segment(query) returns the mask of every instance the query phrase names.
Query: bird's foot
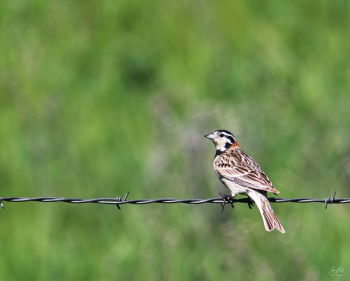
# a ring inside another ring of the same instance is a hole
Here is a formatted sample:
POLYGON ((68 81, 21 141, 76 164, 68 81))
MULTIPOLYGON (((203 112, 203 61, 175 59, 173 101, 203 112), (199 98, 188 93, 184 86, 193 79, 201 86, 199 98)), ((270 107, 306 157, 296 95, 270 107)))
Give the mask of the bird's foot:
POLYGON ((222 210, 221 209, 221 214, 223 213, 226 203, 230 203, 232 208, 234 208, 234 200, 233 202, 234 197, 230 195, 225 194, 220 192, 219 195, 222 199, 223 200, 221 204, 222 210))

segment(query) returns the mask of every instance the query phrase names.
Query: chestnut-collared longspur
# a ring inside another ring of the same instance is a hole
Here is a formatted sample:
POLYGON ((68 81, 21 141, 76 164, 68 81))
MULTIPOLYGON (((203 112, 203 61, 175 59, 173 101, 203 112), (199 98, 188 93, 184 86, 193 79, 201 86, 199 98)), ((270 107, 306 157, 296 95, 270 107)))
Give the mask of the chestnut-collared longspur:
POLYGON ((217 130, 204 136, 212 141, 216 147, 216 152, 213 164, 214 170, 219 179, 231 192, 234 198, 237 194, 245 194, 253 200, 260 211, 266 231, 272 231, 274 228, 283 233, 286 232, 274 213, 269 201, 266 196, 267 192, 280 193, 273 186, 270 180, 262 170, 257 162, 251 157, 241 150, 237 141, 233 134, 225 130, 217 130))

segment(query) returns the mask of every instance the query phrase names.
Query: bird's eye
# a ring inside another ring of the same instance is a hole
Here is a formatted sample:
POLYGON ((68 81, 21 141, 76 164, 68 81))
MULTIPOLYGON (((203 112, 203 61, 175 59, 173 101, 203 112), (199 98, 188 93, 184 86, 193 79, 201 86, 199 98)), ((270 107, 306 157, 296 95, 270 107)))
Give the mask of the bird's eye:
POLYGON ((224 134, 220 133, 219 136, 220 137, 224 137, 224 134))

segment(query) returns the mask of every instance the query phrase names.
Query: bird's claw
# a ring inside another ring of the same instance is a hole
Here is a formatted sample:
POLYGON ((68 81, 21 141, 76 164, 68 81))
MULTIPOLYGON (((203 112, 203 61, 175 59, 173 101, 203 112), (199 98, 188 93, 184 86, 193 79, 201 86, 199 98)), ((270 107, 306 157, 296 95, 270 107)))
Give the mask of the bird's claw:
POLYGON ((232 208, 234 208, 234 203, 233 199, 234 197, 230 195, 225 194, 220 192, 219 195, 222 199, 221 208, 222 206, 221 213, 222 215, 226 204, 226 203, 230 203, 232 208))

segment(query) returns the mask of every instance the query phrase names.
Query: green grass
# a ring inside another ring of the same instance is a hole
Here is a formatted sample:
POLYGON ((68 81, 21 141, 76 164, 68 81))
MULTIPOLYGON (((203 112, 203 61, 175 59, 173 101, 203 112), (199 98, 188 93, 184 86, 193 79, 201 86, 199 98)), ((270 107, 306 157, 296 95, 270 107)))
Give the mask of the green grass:
MULTIPOLYGON (((3 3, 0 12, 0 162, 1 196, 113 197, 130 191, 130 198, 203 198, 216 196, 224 188, 218 183, 211 166, 214 148, 202 135, 223 127, 235 133, 243 149, 256 158, 284 197, 326 197, 336 190, 339 197, 350 197, 348 185, 350 177, 350 98, 349 5, 344 1, 323 1, 316 3, 297 1, 198 1, 29 1, 16 0, 3 3)), ((0 280, 204 280, 330 280, 331 267, 344 267, 343 280, 349 279, 350 259, 348 205, 330 205, 326 211, 322 205, 275 204, 274 208, 286 230, 286 235, 265 232, 257 210, 239 204, 234 210, 227 208, 221 217, 219 206, 195 206, 167 205, 123 206, 122 211, 110 206, 22 203, 5 203, 6 209, 0 212, 0 280)))

